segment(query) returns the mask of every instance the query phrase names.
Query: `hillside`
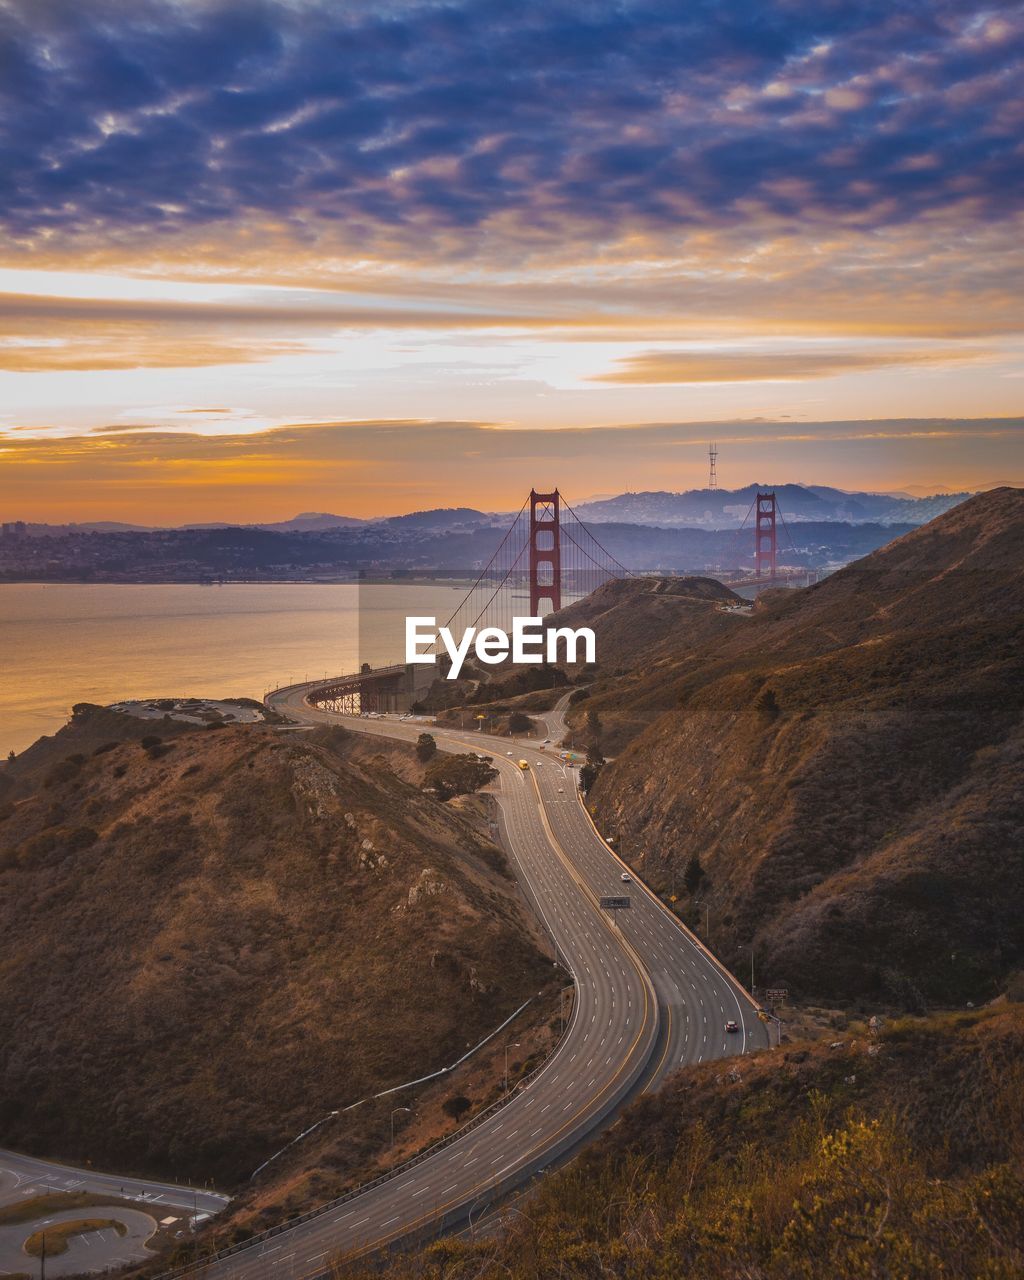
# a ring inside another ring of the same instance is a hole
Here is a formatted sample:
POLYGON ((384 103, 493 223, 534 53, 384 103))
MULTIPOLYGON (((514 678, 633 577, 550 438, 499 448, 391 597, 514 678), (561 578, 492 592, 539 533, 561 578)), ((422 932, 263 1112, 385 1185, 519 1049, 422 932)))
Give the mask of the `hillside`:
MULTIPOLYGON (((602 723, 601 744, 606 753, 612 755, 673 703, 660 674, 667 670, 675 674, 685 655, 717 641, 744 623, 742 618, 728 611, 746 603, 716 580, 698 577, 664 578, 611 579, 582 600, 563 609, 552 617, 552 625, 593 628, 597 660, 595 677, 588 684, 585 704, 569 715, 585 739, 593 735, 584 731, 585 711, 594 710, 602 723)), ((585 674, 569 668, 575 679, 586 679, 585 674)))
POLYGON ((980 495, 806 591, 767 593, 749 618, 725 614, 732 628, 691 645, 683 635, 677 651, 645 674, 643 632, 636 635, 641 675, 600 682, 572 718, 594 708, 603 725, 626 726, 628 741, 598 780, 590 798, 599 822, 619 835, 652 881, 667 887, 695 855, 710 880, 697 891, 710 918, 712 944, 734 966, 748 963, 753 941, 760 981, 829 1000, 885 999, 905 1007, 987 998, 1024 955, 1024 798, 1020 785, 1024 748, 1024 567, 1024 492, 1005 488, 980 495))
POLYGON ((893 1023, 876 1036, 855 1027, 833 1046, 791 1045, 738 1062, 728 1071, 719 1063, 689 1068, 632 1107, 605 1137, 515 1205, 499 1233, 443 1242, 374 1270, 338 1267, 338 1280, 375 1275, 391 1280, 433 1280, 464 1275, 483 1280, 544 1280, 553 1276, 640 1280, 794 1280, 894 1280, 1013 1280, 1024 1272, 1024 1007, 1005 1005, 979 1013, 893 1023))
MULTIPOLYGON (((161 742, 138 738, 138 722, 86 709, 39 753, 33 769, 17 770, 0 811, 0 1129, 6 1144, 53 1157, 228 1184, 240 1179, 323 1113, 451 1062, 541 987, 550 972, 502 855, 457 810, 421 794, 354 734, 281 735, 260 726, 181 731, 161 742)), ((418 767, 410 752, 402 767, 412 777, 418 767)))

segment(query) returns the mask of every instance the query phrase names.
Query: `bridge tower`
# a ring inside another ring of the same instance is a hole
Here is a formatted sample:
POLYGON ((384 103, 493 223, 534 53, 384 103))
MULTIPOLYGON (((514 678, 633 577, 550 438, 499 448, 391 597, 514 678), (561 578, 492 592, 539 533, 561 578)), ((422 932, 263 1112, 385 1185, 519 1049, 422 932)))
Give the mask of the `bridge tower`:
POLYGON ((531 488, 530 499, 530 548, 529 563, 530 617, 542 617, 561 608, 560 494, 557 489, 550 493, 538 493, 531 488))
POLYGON ((756 497, 755 554, 755 576, 759 578, 766 576, 772 579, 776 577, 777 546, 776 522, 777 508, 775 492, 759 492, 756 497))

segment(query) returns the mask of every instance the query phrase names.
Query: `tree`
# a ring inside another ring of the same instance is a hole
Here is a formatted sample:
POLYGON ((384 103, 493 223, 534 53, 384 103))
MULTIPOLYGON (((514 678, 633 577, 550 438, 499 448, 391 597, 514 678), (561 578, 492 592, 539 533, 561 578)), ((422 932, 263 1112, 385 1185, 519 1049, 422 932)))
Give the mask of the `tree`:
POLYGON ((444 1113, 457 1123, 468 1111, 472 1105, 471 1100, 463 1095, 455 1095, 445 1100, 441 1107, 444 1113))
POLYGON ((435 739, 431 734, 424 732, 419 735, 415 749, 417 757, 421 762, 425 764, 431 760, 437 753, 437 747, 435 739))
POLYGON ((600 771, 600 765, 589 761, 580 769, 580 789, 587 795, 595 782, 600 771))
POLYGON ((762 720, 767 724, 778 718, 780 710, 776 695, 770 687, 764 687, 754 702, 755 708, 762 720))
POLYGON ((531 733, 534 728, 534 724, 530 717, 519 711, 513 711, 509 718, 509 729, 514 734, 531 733))
POLYGON ((473 793, 497 777, 497 771, 473 754, 438 756, 427 767, 424 779, 424 787, 433 789, 441 800, 448 800, 457 795, 473 793))
POLYGON ((693 852, 688 861, 684 872, 683 881, 688 893, 694 894, 706 877, 698 855, 693 852))
POLYGON ((605 759, 598 743, 591 743, 587 749, 587 763, 599 768, 605 763, 605 759))
POLYGON ((587 731, 596 738, 601 735, 602 727, 600 717, 595 709, 591 708, 587 711, 586 718, 586 723, 587 731))

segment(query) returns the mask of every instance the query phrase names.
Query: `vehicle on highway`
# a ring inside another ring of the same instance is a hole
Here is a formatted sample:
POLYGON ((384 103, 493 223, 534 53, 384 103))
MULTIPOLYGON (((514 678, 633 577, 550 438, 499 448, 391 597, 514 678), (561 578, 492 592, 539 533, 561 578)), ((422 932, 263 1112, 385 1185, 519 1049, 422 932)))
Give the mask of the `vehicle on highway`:
POLYGON ((524 771, 528 771, 530 766, 528 762, 524 759, 520 759, 518 762, 518 767, 524 771))
POLYGON ((619 878, 624 882, 631 882, 631 877, 629 873, 623 872, 619 878))
POLYGON ((511 757, 515 754, 511 751, 509 751, 505 754, 509 757, 511 757))
POLYGON ((728 1020, 725 1025, 725 1030, 729 1033, 737 1033, 739 1029, 738 1023, 734 1020, 728 1020))

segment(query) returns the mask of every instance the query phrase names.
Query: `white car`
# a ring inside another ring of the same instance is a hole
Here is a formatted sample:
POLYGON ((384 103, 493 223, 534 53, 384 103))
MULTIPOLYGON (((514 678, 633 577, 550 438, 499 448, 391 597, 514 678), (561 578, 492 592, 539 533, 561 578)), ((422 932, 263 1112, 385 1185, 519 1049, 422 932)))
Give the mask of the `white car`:
POLYGON ((509 757, 511 757, 515 754, 511 751, 509 751, 505 754, 509 757))
POLYGON ((623 872, 620 877, 621 881, 628 883, 631 882, 631 877, 629 873, 623 872))

